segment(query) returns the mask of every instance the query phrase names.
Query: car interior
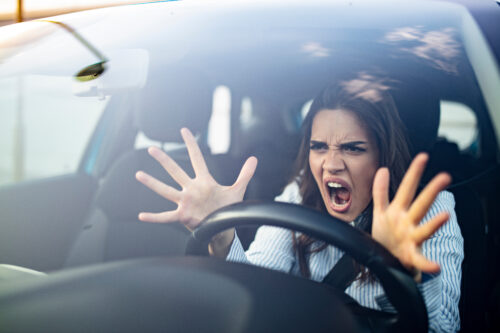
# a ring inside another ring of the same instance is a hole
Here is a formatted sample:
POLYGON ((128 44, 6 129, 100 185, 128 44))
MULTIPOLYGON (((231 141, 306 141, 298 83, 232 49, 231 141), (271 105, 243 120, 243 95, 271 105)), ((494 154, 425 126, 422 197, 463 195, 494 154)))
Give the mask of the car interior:
MULTIPOLYGON (((220 183, 231 184, 246 157, 252 155, 259 157, 259 168, 246 193, 246 200, 272 201, 289 181, 301 130, 296 121, 303 104, 297 103, 295 108, 274 112, 274 117, 268 120, 271 106, 257 100, 253 104, 252 121, 248 124, 231 121, 231 149, 225 154, 211 154, 207 141, 207 125, 210 121, 213 88, 190 70, 154 73, 160 76, 181 77, 176 86, 164 86, 160 89, 153 78, 156 87, 143 90, 137 101, 141 107, 134 110, 130 119, 135 133, 141 133, 151 140, 172 146, 166 150, 185 170, 192 174, 189 158, 179 136, 179 128, 188 127, 197 135, 211 172, 220 183), (171 111, 182 108, 182 112, 166 112, 161 105, 149 102, 158 100, 159 96, 167 101, 171 111), (188 99, 185 90, 186 86, 197 98, 188 99)), ((438 171, 445 170, 452 174, 454 181, 450 189, 455 196, 457 217, 465 240, 465 259, 463 264, 462 293, 460 304, 463 331, 478 327, 483 321, 481 317, 485 311, 487 256, 486 218, 494 208, 495 199, 491 194, 498 179, 490 178, 496 169, 493 156, 481 155, 479 159, 466 152, 461 152, 456 144, 438 136, 440 113, 439 96, 423 89, 425 81, 405 78, 397 81, 393 93, 401 118, 407 127, 413 153, 427 150, 431 157, 426 176, 426 181, 438 171)), ((164 256, 182 256, 190 233, 178 223, 168 224, 145 223, 138 221, 137 216, 140 211, 158 212, 176 208, 173 204, 151 191, 135 180, 135 172, 143 170, 172 186, 177 186, 159 164, 147 154, 147 148, 129 149, 113 161, 105 175, 98 182, 88 210, 66 257, 64 267, 74 267, 124 259, 164 256)), ((245 247, 251 243, 257 227, 247 226, 236 229, 245 247)), ((486 145, 491 137, 490 128, 479 128, 481 144, 486 145)), ((477 113, 478 120, 486 115, 477 113)), ((302 103, 308 102, 304 95, 302 103)))
MULTIPOLYGON (((282 299, 263 298, 258 301, 279 308, 302 297, 305 302, 323 301, 328 308, 337 304, 303 281, 292 282, 279 275, 269 275, 247 267, 225 266, 216 260, 210 264, 185 255, 191 233, 179 223, 160 224, 139 222, 137 217, 140 212, 158 212, 175 209, 175 205, 146 188, 134 178, 139 169, 174 187, 179 186, 146 151, 149 144, 161 146, 191 176, 193 171, 179 132, 180 128, 187 127, 196 135, 210 171, 219 183, 229 185, 233 183, 246 158, 253 155, 259 159, 259 166, 246 192, 245 201, 250 204, 271 202, 291 180, 301 133, 301 122, 314 96, 332 80, 352 78, 390 79, 382 82, 384 87, 390 90, 406 128, 412 155, 424 150, 431 156, 421 185, 441 170, 449 172, 454 179, 449 189, 455 196, 455 209, 464 240, 465 256, 462 267, 461 297, 459 306, 462 332, 476 332, 500 325, 500 268, 493 263, 499 262, 500 231, 497 223, 500 177, 497 153, 499 149, 486 104, 468 60, 459 59, 463 75, 447 71, 414 57, 389 58, 384 45, 381 52, 349 58, 354 47, 349 42, 359 35, 355 29, 338 38, 348 40, 344 53, 339 55, 345 62, 323 64, 320 56, 305 64, 300 62, 304 54, 286 57, 287 42, 269 46, 271 57, 237 44, 222 57, 218 52, 187 57, 178 63, 168 59, 168 47, 152 54, 145 86, 140 90, 112 95, 87 147, 77 173, 0 188, 0 208, 4 233, 0 238, 0 263, 17 265, 56 275, 62 272, 61 281, 74 277, 78 279, 95 274, 108 284, 112 279, 110 266, 98 266, 103 263, 116 263, 115 268, 127 277, 116 284, 123 288, 144 277, 154 286, 163 282, 154 273, 175 277, 173 284, 204 304, 211 304, 210 295, 201 297, 203 287, 212 288, 213 294, 220 293, 220 281, 201 269, 195 271, 204 282, 187 291, 180 287, 183 278, 189 280, 190 269, 211 266, 249 284, 254 276, 294 288, 299 284, 303 290, 295 296, 278 294, 282 299), (462 148, 455 138, 441 132, 447 101, 468 107, 476 122, 472 141, 462 148), (220 86, 231 92, 224 126, 216 127, 215 93, 220 86), (226 149, 216 150, 210 138, 223 132, 228 134, 226 149), (153 266, 163 263, 158 257, 172 259, 160 270, 153 266), (133 267, 128 260, 150 258, 133 267), (241 65, 238 59, 248 59, 248 64, 241 65), (140 138, 146 138, 147 144, 138 144, 140 138), (272 56, 283 59, 279 66, 272 56)), ((224 279, 235 298, 209 310, 202 317, 225 326, 219 329, 231 331, 232 323, 219 318, 222 312, 238 319, 241 314, 234 308, 248 301, 244 290, 224 279)), ((243 245, 248 248, 259 226, 250 224, 235 228, 243 245)), ((0 280, 23 276, 38 278, 37 272, 4 270, 0 265, 0 280)), ((182 310, 162 302, 151 305, 168 307, 187 322, 182 310)), ((124 313, 133 316, 134 304, 124 305, 124 313)), ((315 328, 328 327, 319 314, 315 328)), ((131 294, 141 300, 140 292, 132 289, 131 294)), ((185 298, 180 291, 172 299, 179 300, 185 298)), ((349 316, 339 313, 346 318, 346 327, 350 327, 349 316)), ((145 296, 155 294, 152 287, 145 296)), ((370 311, 358 309, 363 316, 370 311)), ((107 304, 98 304, 105 311, 107 304)), ((63 288, 71 289, 69 281, 63 288)))
MULTIPOLYGON (((259 169, 250 184, 246 196, 246 200, 270 201, 279 194, 289 180, 301 129, 296 125, 291 134, 289 124, 297 115, 299 108, 277 112, 278 119, 268 120, 269 106, 255 103, 253 116, 256 120, 249 126, 242 126, 237 122, 233 122, 231 130, 232 138, 231 150, 224 154, 211 154, 207 142, 210 111, 206 107, 212 103, 211 86, 200 84, 199 77, 182 72, 182 83, 176 87, 165 86, 160 89, 146 89, 140 99, 141 110, 133 113, 136 130, 152 140, 177 146, 166 150, 179 164, 192 175, 192 170, 186 150, 182 146, 178 128, 187 127, 197 134, 209 168, 220 183, 232 184, 246 156, 255 155, 260 159, 259 169), (184 111, 175 113, 161 111, 156 104, 147 102, 159 98, 151 94, 161 94, 173 110, 177 107, 184 111), (198 98, 188 100, 181 88, 188 87, 198 98)), ((495 156, 482 156, 478 160, 466 152, 460 152, 456 144, 438 136, 440 113, 439 96, 424 89, 426 81, 405 77, 398 80, 392 92, 401 117, 407 128, 413 154, 420 151, 428 151, 431 157, 424 183, 439 171, 445 170, 452 174, 454 181, 450 189, 455 196, 457 217, 465 240, 466 257, 463 264, 462 293, 460 304, 463 330, 477 328, 485 309, 487 246, 485 227, 488 201, 493 199, 476 190, 477 186, 491 186, 493 169, 487 167, 495 156)), ((177 186, 157 162, 148 155, 146 147, 128 151, 115 160, 100 183, 92 202, 91 210, 87 215, 66 261, 68 267, 140 257, 183 255, 189 232, 179 224, 156 224, 139 222, 137 216, 140 211, 158 212, 176 208, 173 204, 141 185, 134 176, 138 170, 143 170, 172 186, 177 186)), ((247 226, 236 229, 245 247, 251 243, 257 227, 247 226)), ((479 128, 481 135, 488 139, 487 128, 479 128)), ((172 76, 171 72, 155 75, 172 76)), ((485 116, 478 113, 477 118, 485 116)))

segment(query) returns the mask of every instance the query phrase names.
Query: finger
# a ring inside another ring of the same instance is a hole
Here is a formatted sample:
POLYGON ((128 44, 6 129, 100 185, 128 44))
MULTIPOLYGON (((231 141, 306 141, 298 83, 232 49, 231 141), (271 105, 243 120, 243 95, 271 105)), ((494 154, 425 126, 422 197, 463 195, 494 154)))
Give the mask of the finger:
POLYGON ((147 152, 156 160, 157 160, 173 179, 180 185, 184 187, 191 179, 181 167, 169 156, 160 149, 156 147, 150 147, 147 152))
POLYGON ((201 176, 210 175, 204 158, 193 134, 186 128, 181 128, 181 134, 186 145, 193 169, 196 175, 197 176, 201 176))
POLYGON ((440 271, 440 265, 436 263, 429 260, 419 253, 415 253, 415 254, 412 261, 413 263, 413 267, 423 272, 430 273, 436 273, 440 271))
POLYGON ((419 246, 426 240, 432 236, 441 226, 447 222, 449 218, 449 214, 446 212, 441 212, 430 220, 424 224, 420 226, 415 230, 414 239, 417 245, 419 246))
POLYGON ((415 195, 417 189, 426 164, 428 160, 428 155, 424 153, 419 153, 413 160, 409 168, 405 174, 401 183, 398 188, 397 192, 394 198, 393 203, 398 206, 405 208, 409 206, 413 199, 415 195))
POLYGON ((247 159, 243 166, 237 179, 233 185, 233 187, 235 187, 244 191, 245 191, 247 186, 254 174, 257 167, 258 161, 256 157, 252 156, 247 159))
POLYGON ((167 212, 156 213, 142 212, 138 215, 138 219, 141 221, 145 222, 160 223, 167 223, 176 222, 178 221, 177 212, 178 211, 165 211, 167 212))
POLYGON ((136 174, 136 179, 147 187, 166 199, 176 203, 180 200, 181 195, 180 191, 176 190, 176 189, 169 186, 142 171, 138 171, 136 174))
POLYGON ((387 168, 380 168, 376 173, 374 179, 372 191, 374 212, 380 212, 385 210, 389 204, 389 183, 390 177, 389 172, 387 168))
POLYGON ((431 206, 438 194, 443 190, 451 183, 451 176, 445 173, 441 173, 434 177, 429 183, 422 191, 415 200, 411 206, 408 212, 409 215, 413 220, 415 224, 419 223, 425 215, 431 206))

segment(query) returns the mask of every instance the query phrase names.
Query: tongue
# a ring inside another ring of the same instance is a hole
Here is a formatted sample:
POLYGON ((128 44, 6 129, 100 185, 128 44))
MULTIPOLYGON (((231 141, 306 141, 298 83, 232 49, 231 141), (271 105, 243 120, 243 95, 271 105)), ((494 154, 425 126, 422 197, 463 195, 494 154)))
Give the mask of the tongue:
POLYGON ((350 198, 350 194, 348 190, 344 188, 341 188, 336 190, 336 197, 341 200, 345 202, 347 202, 350 198))

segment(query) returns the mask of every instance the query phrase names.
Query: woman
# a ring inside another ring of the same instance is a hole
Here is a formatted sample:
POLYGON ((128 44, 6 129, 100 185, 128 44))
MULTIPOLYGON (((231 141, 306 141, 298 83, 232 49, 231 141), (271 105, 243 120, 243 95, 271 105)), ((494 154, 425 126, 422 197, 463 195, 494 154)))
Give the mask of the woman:
MULTIPOLYGON (((406 172, 410 157, 403 126, 390 95, 375 82, 360 84, 358 79, 328 87, 315 99, 303 124, 303 138, 297 161, 298 168, 293 180, 276 200, 303 204, 324 211, 332 216, 371 232, 373 238, 386 247, 407 268, 415 273, 415 279, 424 297, 429 315, 430 331, 451 331, 459 329, 458 303, 460 292, 460 268, 463 257, 463 242, 453 209, 453 196, 444 190, 451 180, 448 174, 438 174, 413 200, 428 157, 424 154, 417 155, 406 172)), ((193 136, 186 128, 181 133, 186 143, 196 176, 193 180, 170 158, 157 148, 151 148, 150 153, 183 188, 181 192, 142 172, 137 173, 138 180, 162 196, 178 204, 177 210, 160 213, 140 213, 139 220, 155 222, 181 221, 188 229, 195 229, 208 214, 219 208, 242 200, 247 186, 257 166, 257 159, 251 156, 245 163, 236 182, 231 186, 220 186, 211 176, 193 136)), ((304 235, 299 235, 276 227, 261 227, 248 251, 245 253, 233 229, 219 235, 211 242, 210 249, 212 254, 234 261, 246 262, 311 278, 320 282, 343 255, 338 249, 318 243, 304 235)), ((381 286, 362 269, 358 268, 358 279, 345 291, 364 306, 390 311, 392 307, 385 297, 381 286)))

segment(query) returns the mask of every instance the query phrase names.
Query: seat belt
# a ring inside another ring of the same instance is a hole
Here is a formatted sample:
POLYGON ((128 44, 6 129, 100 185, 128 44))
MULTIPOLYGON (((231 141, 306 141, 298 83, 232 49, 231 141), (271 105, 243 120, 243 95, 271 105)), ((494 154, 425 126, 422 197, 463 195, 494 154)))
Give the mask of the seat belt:
POLYGON ((354 268, 354 261, 350 255, 344 254, 329 272, 321 282, 340 290, 345 291, 349 285, 353 282, 356 277, 356 274, 354 268))
MULTIPOLYGON (((355 279, 357 275, 354 268, 354 261, 352 257, 346 254, 344 254, 337 262, 334 266, 324 278, 322 282, 342 291, 345 291, 349 286, 355 279)), ((369 219, 363 218, 357 226, 360 230, 366 231, 370 228, 369 219)))

